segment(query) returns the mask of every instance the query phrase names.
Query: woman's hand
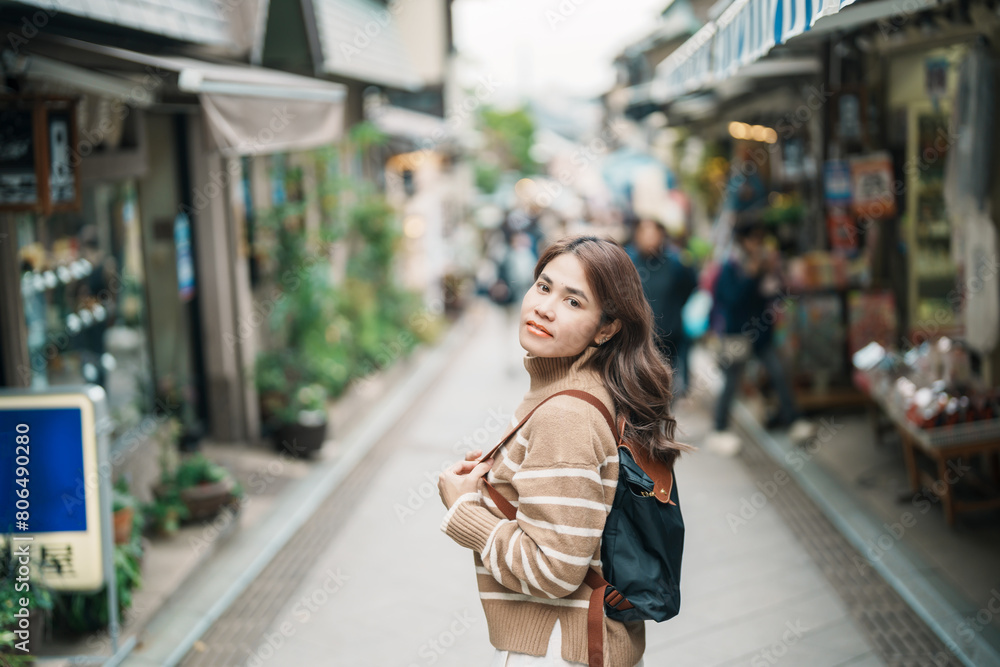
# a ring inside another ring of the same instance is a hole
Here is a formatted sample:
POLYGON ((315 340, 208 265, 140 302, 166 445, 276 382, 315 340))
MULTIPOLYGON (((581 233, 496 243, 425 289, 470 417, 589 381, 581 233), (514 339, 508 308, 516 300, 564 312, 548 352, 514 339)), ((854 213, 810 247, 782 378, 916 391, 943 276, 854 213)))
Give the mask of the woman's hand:
POLYGON ((440 473, 438 486, 441 499, 445 506, 450 509, 456 500, 463 495, 480 491, 481 481, 491 467, 494 460, 488 459, 480 463, 476 462, 482 452, 468 452, 465 460, 458 462, 446 470, 440 473))

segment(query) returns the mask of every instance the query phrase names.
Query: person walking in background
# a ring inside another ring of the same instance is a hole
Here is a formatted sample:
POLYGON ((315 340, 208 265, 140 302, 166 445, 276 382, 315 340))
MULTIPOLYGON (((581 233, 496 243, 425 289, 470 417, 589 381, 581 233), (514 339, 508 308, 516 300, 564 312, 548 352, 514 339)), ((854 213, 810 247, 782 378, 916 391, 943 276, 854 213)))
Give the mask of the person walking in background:
POLYGON ((739 450, 739 439, 727 430, 732 406, 750 356, 756 356, 765 368, 779 401, 779 411, 767 419, 767 428, 793 426, 793 438, 802 437, 801 433, 810 427, 807 422, 801 421, 790 383, 773 340, 775 316, 786 306, 779 298, 783 287, 779 271, 780 256, 765 245, 765 230, 754 214, 744 213, 737 218, 734 233, 736 244, 730 257, 723 265, 715 282, 714 299, 723 329, 720 368, 724 374, 724 386, 717 400, 714 416, 715 432, 706 437, 706 448, 725 454, 732 454, 739 450))
MULTIPOLYGON (((537 259, 534 249, 534 240, 526 231, 519 231, 511 234, 509 243, 500 265, 500 276, 507 294, 501 304, 505 311, 508 328, 513 328, 519 315, 522 298, 534 283, 533 274, 537 259)), ((516 359, 512 356, 510 360, 509 375, 517 373, 521 354, 516 349, 511 352, 517 355, 516 359)))
POLYGON ((654 333, 657 347, 670 363, 680 380, 674 393, 678 397, 684 395, 690 386, 689 351, 691 344, 684 327, 682 315, 684 306, 698 284, 697 272, 691 264, 683 258, 678 248, 672 245, 665 224, 643 217, 636 225, 632 241, 626 249, 639 274, 645 296, 650 305, 654 318, 654 333))
MULTIPOLYGON (((459 545, 473 551, 478 587, 495 652, 494 667, 566 667, 588 663, 588 602, 592 589, 583 583, 591 566, 604 576, 600 562, 603 528, 615 496, 619 464, 616 437, 600 412, 582 399, 565 395, 541 402, 561 390, 574 389, 591 393, 615 416, 625 416, 623 437, 668 466, 689 446, 674 441, 675 420, 671 413, 671 373, 653 344, 651 314, 636 271, 623 249, 613 241, 587 236, 564 238, 545 249, 534 270, 534 282, 521 302, 518 334, 531 387, 513 415, 518 422, 536 408, 514 438, 498 449, 494 459, 478 462, 482 452, 474 452, 439 475, 440 499, 448 509, 440 528, 459 545), (484 475, 517 510, 516 519, 508 519, 484 489, 484 475)), ((605 666, 626 667, 641 665, 645 646, 644 622, 625 623, 605 618, 605 666)))

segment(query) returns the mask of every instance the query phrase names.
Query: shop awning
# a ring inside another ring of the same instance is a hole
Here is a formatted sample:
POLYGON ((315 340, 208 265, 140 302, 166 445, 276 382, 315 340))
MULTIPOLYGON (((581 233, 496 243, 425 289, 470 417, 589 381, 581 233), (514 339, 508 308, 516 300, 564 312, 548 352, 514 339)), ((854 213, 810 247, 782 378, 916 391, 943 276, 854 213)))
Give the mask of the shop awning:
POLYGON ((710 21, 657 68, 657 79, 662 81, 660 101, 668 101, 732 76, 740 70, 767 55, 774 47, 811 30, 819 20, 838 14, 856 0, 736 0, 714 21, 710 21))
POLYGON ((655 96, 662 101, 676 97, 686 92, 700 88, 709 83, 713 76, 712 65, 712 49, 717 29, 715 22, 709 22, 704 26, 658 66, 656 81, 663 81, 663 86, 654 86, 655 96))
POLYGON ((408 139, 423 147, 429 147, 440 143, 451 137, 451 133, 445 120, 439 117, 392 105, 383 105, 371 112, 370 117, 376 127, 381 131, 390 136, 408 139))
MULTIPOLYGON (((159 99, 165 91, 195 94, 201 103, 214 145, 220 152, 230 155, 264 154, 314 148, 339 140, 343 136, 346 87, 340 84, 255 66, 213 63, 185 57, 152 55, 70 39, 59 38, 51 42, 64 50, 59 52, 62 59, 44 58, 47 67, 63 66, 69 73, 80 68, 62 62, 73 50, 84 53, 91 70, 102 70, 101 76, 108 78, 113 74, 131 83, 130 90, 159 99)), ((133 91, 123 96, 118 86, 106 90, 106 95, 133 104, 133 91)))
POLYGON ((322 68, 325 73, 406 90, 417 90, 424 84, 412 64, 397 28, 395 14, 399 9, 392 3, 387 6, 373 0, 313 0, 316 27, 322 53, 322 68))
POLYGON ((17 0, 22 4, 149 33, 187 42, 209 45, 232 46, 236 43, 231 32, 231 8, 212 0, 185 0, 181 2, 165 2, 147 0, 17 0))

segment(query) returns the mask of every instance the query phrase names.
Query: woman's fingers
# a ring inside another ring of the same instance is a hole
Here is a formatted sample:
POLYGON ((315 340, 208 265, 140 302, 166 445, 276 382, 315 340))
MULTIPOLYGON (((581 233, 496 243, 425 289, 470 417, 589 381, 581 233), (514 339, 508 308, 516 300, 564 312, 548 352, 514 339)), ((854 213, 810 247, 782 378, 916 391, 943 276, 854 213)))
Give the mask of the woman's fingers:
POLYGON ((477 464, 469 473, 470 477, 480 478, 486 475, 493 463, 493 459, 489 459, 477 464))
POLYGON ((454 474, 461 475, 467 474, 474 469, 478 462, 471 460, 466 460, 464 461, 460 461, 451 466, 448 471, 454 474))
POLYGON ((465 457, 465 461, 473 461, 477 460, 481 457, 483 453, 481 449, 480 450, 476 450, 468 452, 465 457))

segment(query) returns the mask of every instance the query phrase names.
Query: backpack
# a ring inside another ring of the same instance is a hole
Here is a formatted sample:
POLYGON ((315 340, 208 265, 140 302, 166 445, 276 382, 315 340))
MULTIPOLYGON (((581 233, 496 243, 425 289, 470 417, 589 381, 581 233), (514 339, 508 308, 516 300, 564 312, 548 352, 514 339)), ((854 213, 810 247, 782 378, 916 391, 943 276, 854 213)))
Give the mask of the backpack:
MULTIPOLYGON (((569 395, 586 401, 599 410, 614 434, 619 456, 619 476, 612 508, 607 517, 602 537, 601 556, 604 578, 592 567, 588 571, 583 583, 592 588, 588 613, 588 645, 589 667, 603 667, 603 616, 622 622, 653 620, 661 622, 677 616, 680 605, 680 578, 684 533, 684 525, 672 468, 649 457, 640 448, 621 440, 623 417, 617 426, 606 406, 592 394, 579 390, 564 390, 547 397, 536 406, 489 452, 479 460, 489 459, 519 430, 542 404, 558 395, 569 395)), ((493 501, 508 519, 516 520, 517 509, 484 478, 484 482, 493 501)))

